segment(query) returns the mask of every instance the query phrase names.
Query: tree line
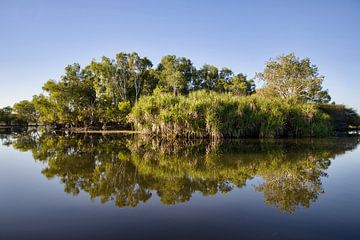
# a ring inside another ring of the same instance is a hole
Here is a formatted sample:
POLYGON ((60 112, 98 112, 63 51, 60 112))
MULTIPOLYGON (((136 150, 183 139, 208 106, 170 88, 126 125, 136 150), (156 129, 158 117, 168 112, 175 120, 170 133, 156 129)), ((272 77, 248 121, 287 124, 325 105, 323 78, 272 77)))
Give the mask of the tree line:
POLYGON ((104 126, 111 125, 126 125, 126 117, 132 107, 142 95, 151 95, 155 91, 170 92, 176 95, 185 94, 200 89, 244 95, 252 94, 255 90, 254 80, 248 80, 244 74, 234 74, 232 70, 228 68, 219 69, 214 66, 205 64, 201 69, 196 69, 191 60, 186 58, 173 55, 168 55, 162 58, 161 62, 154 69, 152 63, 147 57, 141 57, 136 53, 121 53, 116 54, 115 60, 103 56, 100 62, 94 60, 88 65, 82 68, 78 63, 66 66, 64 75, 58 81, 50 80, 45 83, 42 88, 44 92, 33 97, 31 101, 25 100, 15 104, 12 109, 5 109, 9 114, 13 113, 21 120, 34 123, 53 124, 64 126, 80 126, 84 127, 98 125, 104 126))
POLYGON ((59 80, 48 80, 42 87, 43 93, 36 95, 30 100, 24 100, 14 104, 14 106, 0 109, 0 122, 7 124, 15 123, 52 125, 61 128, 81 127, 86 128, 130 128, 128 116, 141 97, 162 94, 170 94, 175 97, 180 96, 187 96, 191 93, 199 90, 242 98, 252 95, 261 97, 295 102, 328 103, 331 99, 328 91, 323 89, 322 84, 324 76, 320 75, 317 67, 308 58, 300 59, 293 54, 283 55, 267 61, 264 71, 256 74, 254 78, 250 79, 243 73, 234 73, 230 68, 224 67, 220 68, 207 64, 197 69, 190 59, 173 55, 164 56, 155 68, 148 58, 139 56, 136 52, 129 53, 119 52, 114 59, 102 57, 100 61, 93 60, 83 68, 77 63, 67 66, 64 73, 59 80), (256 89, 255 79, 265 82, 261 88, 256 89))

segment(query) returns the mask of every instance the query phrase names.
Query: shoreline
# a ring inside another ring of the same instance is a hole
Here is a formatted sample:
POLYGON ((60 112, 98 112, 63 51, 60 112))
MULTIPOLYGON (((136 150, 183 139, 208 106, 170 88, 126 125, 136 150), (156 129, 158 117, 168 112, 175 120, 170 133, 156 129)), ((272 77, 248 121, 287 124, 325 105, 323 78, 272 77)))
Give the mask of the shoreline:
MULTIPOLYGON (((122 129, 122 130, 117 129, 101 130, 90 129, 72 128, 63 128, 59 129, 52 129, 56 132, 68 132, 76 134, 130 134, 128 135, 135 134, 144 134, 143 132, 134 130, 126 130, 122 129)), ((341 131, 337 131, 332 135, 327 137, 351 136, 360 136, 360 129, 356 128, 349 128, 348 130, 343 132, 341 131)), ((46 125, 40 125, 36 126, 32 125, 28 126, 29 127, 18 125, 0 125, 0 129, 15 129, 22 130, 30 128, 34 128, 43 127, 46 125)), ((308 138, 306 137, 277 137, 273 138, 260 138, 263 139, 275 139, 290 138, 295 139, 308 138)), ((254 137, 243 137, 239 138, 233 137, 223 137, 223 139, 254 139, 254 137)), ((184 139, 191 139, 193 138, 188 138, 184 137, 184 139)), ((206 139, 208 137, 202 137, 206 139)), ((323 137, 317 137, 320 138, 325 138, 323 137)), ((162 136, 157 136, 160 137, 162 136)))
MULTIPOLYGON (((115 134, 119 133, 126 134, 138 134, 142 133, 140 131, 128 130, 69 130, 70 132, 75 133, 93 133, 110 134, 115 134)), ((62 131, 64 131, 63 129, 62 131)))

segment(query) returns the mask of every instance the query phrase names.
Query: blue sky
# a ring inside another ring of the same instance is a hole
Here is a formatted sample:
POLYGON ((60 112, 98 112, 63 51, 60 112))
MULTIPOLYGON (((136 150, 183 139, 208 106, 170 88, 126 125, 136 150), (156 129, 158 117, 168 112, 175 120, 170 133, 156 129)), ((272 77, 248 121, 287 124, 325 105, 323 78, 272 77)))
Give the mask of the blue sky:
POLYGON ((337 103, 344 103, 360 111, 360 83, 359 79, 360 61, 360 1, 329 1, 297 1, 293 0, 281 1, 202 1, 198 0, 164 1, 35 1, 0 0, 0 108, 23 99, 30 99, 35 94, 40 93, 42 84, 49 79, 59 79, 67 64, 78 62, 83 65, 104 55, 112 57, 119 51, 136 51, 142 56, 148 56, 156 65, 164 54, 173 54, 190 58, 197 67, 207 63, 220 67, 225 66, 232 68, 236 72, 242 72, 253 78, 255 72, 263 71, 265 61, 281 54, 293 52, 300 57, 309 57, 319 68, 321 74, 326 76, 324 85, 337 103))

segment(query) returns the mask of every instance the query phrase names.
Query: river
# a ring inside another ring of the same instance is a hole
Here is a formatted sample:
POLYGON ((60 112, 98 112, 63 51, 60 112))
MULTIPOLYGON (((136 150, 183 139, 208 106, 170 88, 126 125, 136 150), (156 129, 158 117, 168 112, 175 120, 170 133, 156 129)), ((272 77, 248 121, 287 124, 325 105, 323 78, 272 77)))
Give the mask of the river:
POLYGON ((133 135, 115 134, 104 135, 96 134, 82 134, 72 135, 36 132, 0 134, 0 239, 319 239, 360 239, 360 187, 360 153, 358 137, 326 138, 322 139, 232 140, 213 141, 205 140, 180 140, 167 141, 133 135))

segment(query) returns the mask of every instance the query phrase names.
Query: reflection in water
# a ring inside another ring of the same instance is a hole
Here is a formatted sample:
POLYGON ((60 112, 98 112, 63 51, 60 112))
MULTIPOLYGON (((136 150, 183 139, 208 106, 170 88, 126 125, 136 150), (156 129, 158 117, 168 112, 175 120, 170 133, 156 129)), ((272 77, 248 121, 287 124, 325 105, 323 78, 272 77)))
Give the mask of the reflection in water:
POLYGON ((301 206, 308 208, 312 202, 316 201, 319 195, 324 192, 322 188, 321 177, 327 176, 325 171, 329 166, 332 158, 354 148, 359 142, 359 138, 325 139, 273 140, 264 141, 254 140, 235 140, 219 142, 210 142, 203 140, 179 140, 172 142, 167 142, 156 139, 145 139, 138 136, 126 137, 122 135, 67 135, 41 134, 37 132, 16 134, 11 137, 2 137, 2 142, 22 151, 32 151, 35 160, 47 163, 42 172, 48 179, 59 177, 64 186, 65 192, 76 195, 81 191, 87 192, 91 199, 99 197, 103 203, 112 200, 119 207, 130 206, 135 207, 141 202, 146 202, 155 191, 163 204, 173 204, 189 201, 195 191, 199 191, 205 196, 229 192, 233 189, 244 187, 247 181, 259 175, 263 180, 260 184, 254 186, 254 190, 263 193, 266 203, 276 206, 280 210, 291 213, 301 206))

